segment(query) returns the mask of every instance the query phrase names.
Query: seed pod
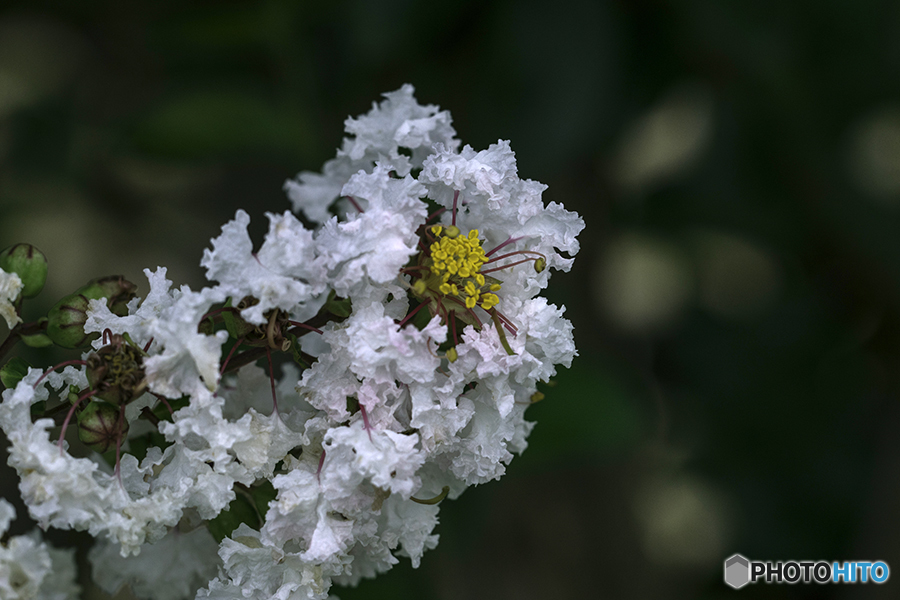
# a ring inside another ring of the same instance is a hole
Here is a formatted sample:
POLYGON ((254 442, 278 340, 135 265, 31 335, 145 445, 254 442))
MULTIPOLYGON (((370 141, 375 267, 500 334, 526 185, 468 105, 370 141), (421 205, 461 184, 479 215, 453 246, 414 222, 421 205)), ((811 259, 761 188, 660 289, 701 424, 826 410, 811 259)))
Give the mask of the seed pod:
POLYGON ((146 388, 145 375, 140 352, 122 339, 120 335, 114 335, 111 342, 96 352, 89 355, 86 361, 86 373, 90 386, 97 391, 96 397, 114 405, 127 403, 144 392, 146 388))
POLYGON ((46 334, 54 343, 62 347, 71 349, 79 347, 98 337, 96 333, 88 334, 84 332, 84 325, 87 319, 87 312, 89 301, 84 295, 75 293, 65 297, 58 302, 49 312, 46 334))
POLYGON ((122 417, 120 424, 120 409, 104 402, 92 401, 78 416, 78 437, 86 445, 99 453, 103 453, 115 447, 117 442, 125 439, 129 428, 128 422, 122 417))
POLYGON ((21 294, 23 298, 32 298, 40 293, 46 281, 48 269, 48 262, 44 254, 32 244, 20 243, 9 247, 0 253, 0 269, 8 273, 16 273, 20 278, 23 284, 21 294))

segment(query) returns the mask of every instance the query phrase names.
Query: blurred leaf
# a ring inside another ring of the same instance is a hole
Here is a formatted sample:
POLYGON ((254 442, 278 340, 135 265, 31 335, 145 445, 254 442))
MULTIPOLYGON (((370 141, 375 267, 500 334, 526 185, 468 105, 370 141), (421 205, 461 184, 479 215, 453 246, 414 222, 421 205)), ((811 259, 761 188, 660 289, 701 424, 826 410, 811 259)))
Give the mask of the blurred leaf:
POLYGON ((28 346, 36 348, 41 348, 53 345, 53 342, 46 334, 38 333, 39 334, 27 335, 22 335, 21 338, 22 342, 28 346))
POLYGON ((308 128, 298 109, 289 113, 278 110, 259 96, 246 91, 191 91, 164 101, 138 124, 134 136, 136 144, 146 152, 176 158, 205 158, 237 155, 253 150, 276 155, 291 151, 298 157, 306 154, 308 141, 308 128))
POLYGON ((556 461, 562 455, 580 454, 585 457, 611 453, 634 446, 639 440, 644 426, 638 399, 612 372, 612 368, 601 357, 588 355, 577 357, 569 370, 561 369, 552 381, 553 387, 539 384, 539 390, 546 396, 541 402, 532 406, 526 414, 527 420, 538 422, 528 442, 534 447, 523 455, 526 460, 556 461))
POLYGON ((251 500, 243 494, 238 493, 236 497, 230 504, 227 510, 223 511, 213 519, 207 522, 208 529, 218 543, 228 536, 243 522, 253 529, 258 529, 260 525, 257 509, 251 500))
POLYGON ((13 388, 27 375, 28 368, 32 366, 26 361, 19 357, 12 357, 0 370, 0 382, 7 388, 13 388))

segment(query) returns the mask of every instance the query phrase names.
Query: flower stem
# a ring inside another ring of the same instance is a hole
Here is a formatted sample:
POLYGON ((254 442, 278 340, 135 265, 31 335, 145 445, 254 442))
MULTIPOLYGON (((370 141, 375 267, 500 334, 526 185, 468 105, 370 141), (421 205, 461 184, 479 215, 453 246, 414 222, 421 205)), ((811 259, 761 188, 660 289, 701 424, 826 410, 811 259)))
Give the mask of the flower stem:
POLYGON ((510 346, 504 333, 500 318, 495 310, 491 310, 489 313, 495 326, 497 332, 502 345, 508 355, 515 355, 515 353, 510 346))
POLYGON ((433 498, 425 499, 419 499, 414 497, 410 497, 410 500, 419 504, 428 505, 434 505, 440 503, 448 494, 450 489, 449 486, 444 486, 441 493, 433 498))
POLYGON ((0 345, 0 361, 8 353, 23 336, 38 334, 46 330, 47 322, 40 322, 20 323, 15 326, 10 331, 6 339, 0 345))
POLYGON ((59 454, 62 456, 64 451, 63 448, 64 437, 69 423, 77 408, 84 400, 98 393, 98 390, 90 390, 78 398, 76 402, 73 403, 63 422, 61 432, 58 441, 59 454))

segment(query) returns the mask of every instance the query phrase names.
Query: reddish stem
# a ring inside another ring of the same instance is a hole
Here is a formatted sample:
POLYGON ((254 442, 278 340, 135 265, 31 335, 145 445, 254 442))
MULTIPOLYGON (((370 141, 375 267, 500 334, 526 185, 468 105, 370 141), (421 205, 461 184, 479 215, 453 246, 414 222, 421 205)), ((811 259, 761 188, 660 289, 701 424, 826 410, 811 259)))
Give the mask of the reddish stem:
POLYGON ((546 259, 544 255, 540 253, 535 251, 523 250, 519 250, 495 257, 489 260, 486 264, 489 264, 495 261, 517 255, 528 254, 533 254, 546 259))
POLYGON ((238 346, 242 344, 245 338, 242 337, 233 345, 226 358, 220 369, 220 377, 223 375, 228 364, 238 346))
POLYGON ((490 256, 502 248, 507 245, 515 242, 523 238, 519 237, 514 238, 510 237, 505 241, 497 246, 493 249, 486 253, 486 256, 490 256))
MULTIPOLYGON (((467 312, 475 321, 477 323, 479 328, 484 325, 472 309, 467 307, 464 302, 455 297, 451 296, 444 296, 448 300, 454 302, 463 307, 467 312)), ((450 320, 445 317, 445 321, 450 320)), ((446 314, 445 312, 441 314, 446 314)))
POLYGON ((364 213, 364 211, 353 197, 349 196, 345 196, 354 207, 359 213, 364 213))
POLYGON ((447 211, 446 207, 442 207, 429 215, 426 218, 426 223, 432 219, 442 214, 447 211))
POLYGON ((119 485, 124 489, 121 476, 120 460, 120 456, 122 437, 122 429, 124 418, 124 412, 125 406, 123 403, 120 407, 119 418, 117 422, 116 456, 115 463, 115 472, 119 485))
POLYGON ((316 473, 317 481, 320 481, 320 474, 325 460, 326 452, 324 447, 320 456, 316 473))
POLYGON ((151 392, 151 394, 161 401, 166 407, 171 415, 173 415, 173 410, 165 397, 161 395, 151 392))
POLYGON ((76 364, 83 366, 86 365, 86 362, 82 360, 70 360, 58 364, 45 372, 34 384, 33 389, 36 389, 42 380, 46 377, 53 371, 61 367, 76 364))
POLYGON ((79 397, 69 410, 63 422, 58 444, 59 451, 61 456, 63 455, 63 443, 65 434, 69 423, 75 411, 82 401, 98 393, 98 390, 90 390, 79 397))
POLYGON ((509 268, 525 263, 533 261, 537 259, 529 258, 531 259, 526 259, 505 265, 497 267, 490 269, 478 271, 482 274, 485 274, 509 268))
POLYGON ((297 327, 303 328, 317 333, 321 334, 323 333, 321 330, 307 324, 289 320, 287 322, 297 327))
POLYGON ((456 227, 457 211, 457 203, 459 195, 459 190, 455 190, 454 192, 452 212, 452 225, 456 227))
POLYGON ((366 410, 364 406, 360 402, 359 406, 360 410, 363 420, 365 429, 371 442, 374 444, 373 439, 372 441, 371 427, 368 419, 366 410))
POLYGON ((269 371, 271 390, 273 399, 274 413, 279 416, 280 420, 280 414, 278 410, 277 402, 273 369, 273 365, 271 357, 271 353, 268 346, 266 346, 265 349, 268 362, 269 366, 269 371))
POLYGON ((504 315, 498 311, 497 312, 494 308, 492 314, 496 314, 498 318, 506 329, 514 336, 518 335, 517 334, 517 329, 513 323, 504 315))
POLYGON ((420 304, 407 315, 399 322, 399 327, 402 329, 407 322, 424 307, 427 303, 424 302, 420 304))

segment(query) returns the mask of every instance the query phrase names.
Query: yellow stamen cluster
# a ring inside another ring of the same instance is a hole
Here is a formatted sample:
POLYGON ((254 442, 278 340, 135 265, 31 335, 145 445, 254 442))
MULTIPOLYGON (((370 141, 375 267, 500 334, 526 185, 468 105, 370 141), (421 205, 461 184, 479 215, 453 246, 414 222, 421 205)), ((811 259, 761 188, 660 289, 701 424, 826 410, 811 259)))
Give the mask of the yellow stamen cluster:
POLYGON ((446 296, 456 296, 463 300, 467 308, 471 309, 477 304, 488 311, 499 302, 499 297, 494 292, 500 290, 500 285, 495 283, 487 286, 484 275, 479 272, 481 267, 488 260, 482 247, 478 230, 471 230, 467 236, 460 235, 460 231, 455 225, 445 228, 439 225, 431 226, 431 232, 436 238, 429 248, 432 262, 430 269, 433 275, 442 278, 438 290, 446 296))

